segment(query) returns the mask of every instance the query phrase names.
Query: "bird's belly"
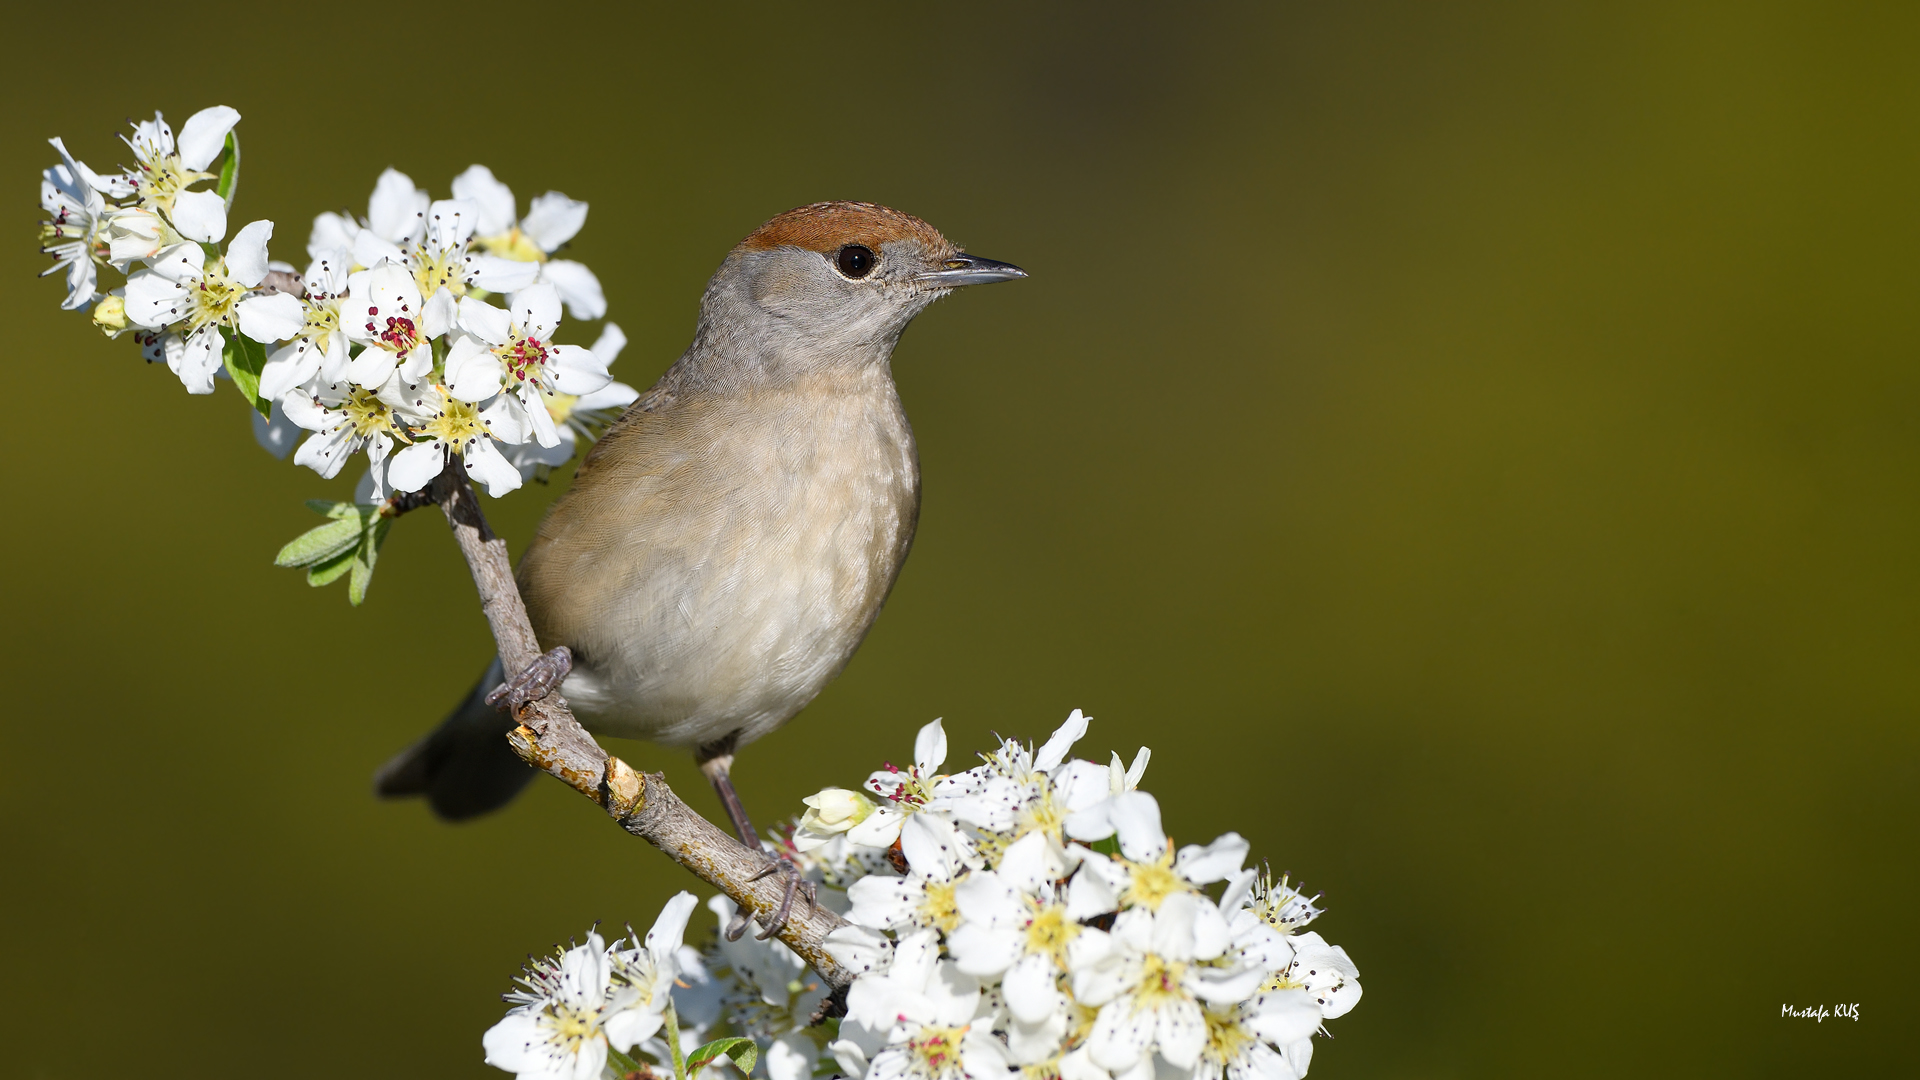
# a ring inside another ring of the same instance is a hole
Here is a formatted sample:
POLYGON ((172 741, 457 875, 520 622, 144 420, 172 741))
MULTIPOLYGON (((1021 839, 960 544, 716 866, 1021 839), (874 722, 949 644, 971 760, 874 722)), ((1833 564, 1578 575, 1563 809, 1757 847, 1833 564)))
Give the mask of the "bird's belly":
POLYGON ((563 691, 590 730, 684 746, 735 736, 742 744, 770 731, 795 715, 844 667, 877 615, 912 539, 918 474, 909 437, 830 446, 797 462, 784 460, 714 463, 739 483, 720 497, 704 498, 697 506, 656 498, 640 512, 655 515, 584 576, 595 590, 592 612, 563 638, 581 655, 563 691))

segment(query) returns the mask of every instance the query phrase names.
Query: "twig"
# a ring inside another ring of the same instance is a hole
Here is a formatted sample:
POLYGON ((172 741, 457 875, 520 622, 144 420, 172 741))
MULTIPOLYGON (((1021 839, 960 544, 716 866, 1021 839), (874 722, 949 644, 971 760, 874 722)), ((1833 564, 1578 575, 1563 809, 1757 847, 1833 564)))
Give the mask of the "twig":
MULTIPOLYGON (((764 921, 777 908, 785 891, 781 874, 752 879, 767 867, 765 859, 692 810, 671 791, 661 773, 641 774, 600 747, 579 723, 561 695, 555 691, 522 707, 515 716, 520 725, 507 736, 517 755, 598 804, 627 831, 647 841, 764 921)), ((506 672, 525 670, 542 653, 512 573, 505 542, 491 532, 463 468, 456 462, 443 471, 428 490, 445 514, 469 567, 506 672)), ((778 936, 836 989, 848 985, 854 977, 822 947, 826 935, 846 922, 823 907, 797 904, 778 936)))

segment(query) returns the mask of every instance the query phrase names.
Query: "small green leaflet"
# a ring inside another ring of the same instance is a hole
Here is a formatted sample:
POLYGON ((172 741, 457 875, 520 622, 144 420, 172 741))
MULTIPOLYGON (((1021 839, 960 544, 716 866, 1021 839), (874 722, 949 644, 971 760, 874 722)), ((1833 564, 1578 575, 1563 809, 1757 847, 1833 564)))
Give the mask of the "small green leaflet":
POLYGON ((222 353, 226 368, 234 384, 252 407, 264 418, 270 418, 272 403, 258 394, 260 375, 267 361, 265 346, 230 328, 221 328, 224 341, 222 353))
POLYGON ((227 136, 220 167, 215 192, 222 197, 226 204, 230 209, 235 196, 240 165, 240 150, 236 133, 230 130, 227 136))
POLYGON ((324 586, 345 576, 349 578, 348 599, 356 607, 364 601, 381 547, 393 522, 380 514, 380 506, 311 500, 306 504, 316 512, 330 518, 329 522, 306 532, 283 547, 274 559, 277 566, 306 569, 309 586, 324 586))
POLYGON ((723 1057, 730 1058, 743 1075, 751 1074, 757 1060, 757 1047, 751 1039, 740 1037, 728 1037, 715 1040, 696 1049, 686 1061, 688 1080, 697 1075, 700 1070, 723 1057))
POLYGON ((614 1049, 610 1046, 608 1050, 609 1063, 613 1066, 615 1073, 622 1077, 635 1073, 647 1074, 653 1071, 630 1055, 614 1049))

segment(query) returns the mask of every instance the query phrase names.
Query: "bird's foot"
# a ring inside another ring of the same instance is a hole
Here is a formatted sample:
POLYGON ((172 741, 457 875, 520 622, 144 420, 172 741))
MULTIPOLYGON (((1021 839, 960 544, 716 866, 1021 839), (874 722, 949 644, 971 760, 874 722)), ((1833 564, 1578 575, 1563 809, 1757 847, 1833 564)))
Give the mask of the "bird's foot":
MULTIPOLYGON (((762 924, 763 929, 755 935, 756 940, 767 940, 775 936, 786 924, 791 913, 796 896, 804 897, 810 909, 818 906, 816 885, 805 878, 798 865, 784 853, 769 853, 762 849, 762 853, 768 860, 768 865, 748 880, 754 882, 781 872, 785 874, 784 889, 780 903, 762 924)), ((726 940, 736 941, 743 935, 752 918, 751 909, 738 906, 725 931, 726 940)))
POLYGON ((529 666, 489 693, 485 700, 487 704, 504 709, 516 715, 528 703, 542 699, 560 685, 572 669, 572 656, 569 648, 561 645, 535 659, 529 666))

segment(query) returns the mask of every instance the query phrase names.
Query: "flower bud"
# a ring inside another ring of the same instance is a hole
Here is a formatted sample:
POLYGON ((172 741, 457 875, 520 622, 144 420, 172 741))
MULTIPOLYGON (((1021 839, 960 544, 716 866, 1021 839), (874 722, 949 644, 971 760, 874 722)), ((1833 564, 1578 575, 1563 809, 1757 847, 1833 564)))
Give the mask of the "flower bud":
POLYGON ((802 817, 800 827, 809 832, 824 835, 846 832, 867 818, 875 808, 875 804, 857 791, 840 788, 828 788, 802 800, 809 808, 802 817))
POLYGON ((115 337, 129 326, 123 295, 110 294, 101 298, 95 306, 92 315, 92 321, 109 338, 115 337))

